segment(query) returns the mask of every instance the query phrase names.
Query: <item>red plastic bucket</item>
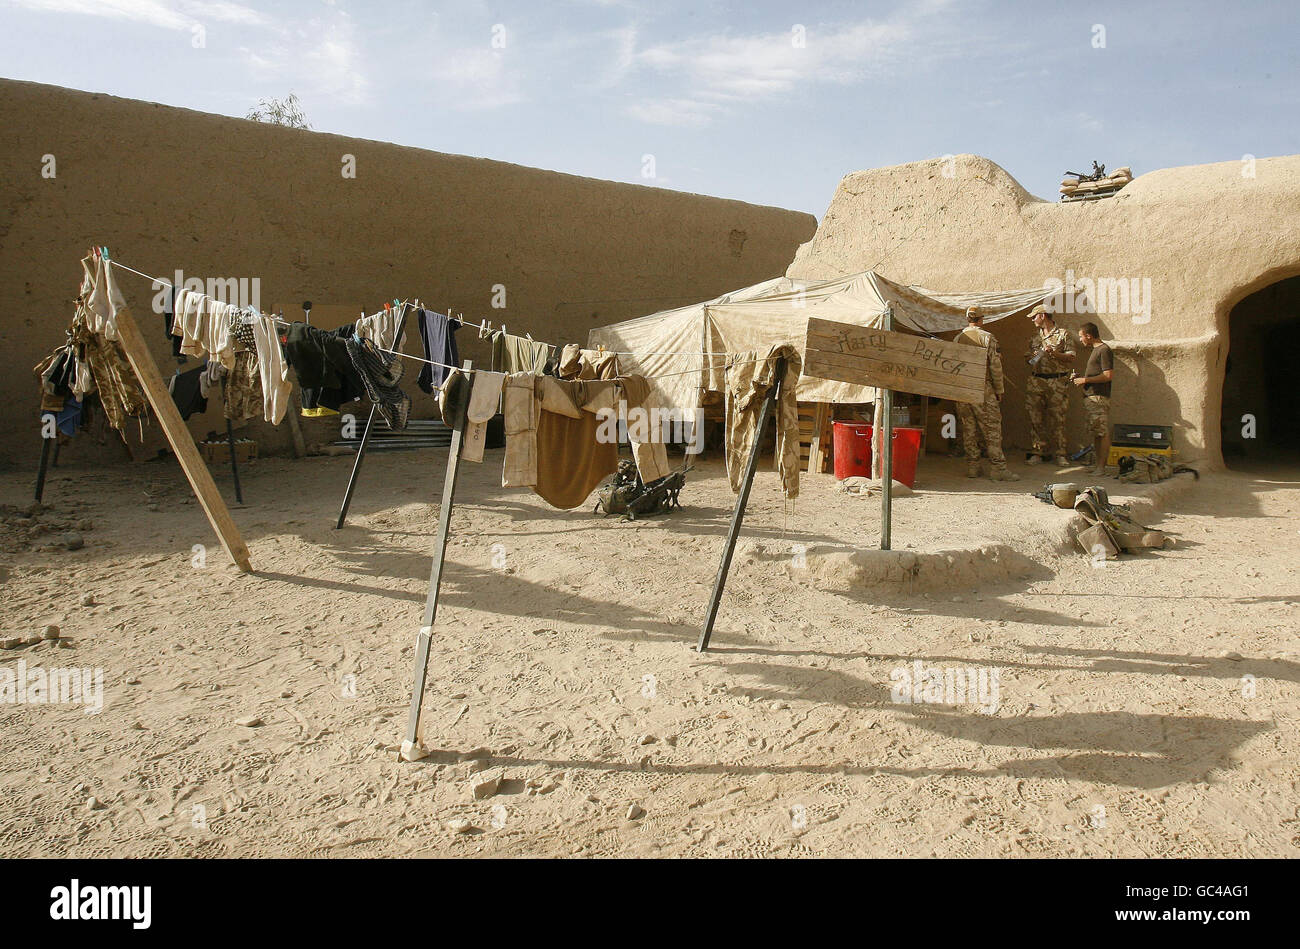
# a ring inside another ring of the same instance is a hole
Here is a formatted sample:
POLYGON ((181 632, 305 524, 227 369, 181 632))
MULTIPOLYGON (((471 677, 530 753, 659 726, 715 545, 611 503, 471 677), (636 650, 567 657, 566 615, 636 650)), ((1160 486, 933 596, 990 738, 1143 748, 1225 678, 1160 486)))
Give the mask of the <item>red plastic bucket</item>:
MULTIPOLYGON (((837 481, 852 476, 870 477, 873 429, 870 423, 837 422, 833 423, 834 470, 837 481)), ((918 427, 895 427, 893 431, 893 447, 892 478, 910 488, 914 486, 921 442, 922 429, 918 427)))
POLYGON ((868 423, 859 423, 835 421, 833 425, 833 445, 834 475, 838 481, 853 476, 871 477, 871 438, 872 426, 868 423))

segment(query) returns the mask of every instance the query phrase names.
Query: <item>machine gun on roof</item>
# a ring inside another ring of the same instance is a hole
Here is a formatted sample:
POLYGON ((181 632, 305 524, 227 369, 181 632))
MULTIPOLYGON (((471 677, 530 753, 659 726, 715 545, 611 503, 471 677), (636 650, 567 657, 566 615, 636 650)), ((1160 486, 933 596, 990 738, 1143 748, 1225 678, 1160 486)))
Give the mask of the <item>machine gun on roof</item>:
POLYGON ((1078 178, 1080 182, 1089 181, 1100 181, 1106 177, 1105 164, 1099 164, 1095 159, 1092 163, 1093 170, 1091 174, 1085 174, 1076 172, 1068 171, 1065 174, 1074 176, 1078 178))

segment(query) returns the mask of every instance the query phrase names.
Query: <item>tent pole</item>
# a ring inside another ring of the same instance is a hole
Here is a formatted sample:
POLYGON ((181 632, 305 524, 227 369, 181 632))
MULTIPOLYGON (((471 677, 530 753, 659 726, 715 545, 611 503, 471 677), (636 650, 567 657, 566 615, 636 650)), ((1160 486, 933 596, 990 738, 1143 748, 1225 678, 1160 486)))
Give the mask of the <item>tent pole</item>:
POLYGON ((427 675, 427 666, 433 625, 435 621, 441 580, 460 461, 460 455, 468 408, 472 361, 465 361, 462 368, 465 373, 458 387, 459 393, 449 393, 448 404, 452 409, 452 437, 439 513, 439 519, 428 592, 417 639, 414 663, 414 685, 405 738, 399 758, 403 760, 415 760, 424 756, 419 741, 419 726, 427 675))
POLYGON ((376 409, 376 405, 372 403, 370 411, 359 446, 336 525, 335 529, 342 529, 349 509, 372 429, 376 409))
POLYGON ((708 648, 719 606, 756 470, 762 440, 768 416, 778 402, 786 370, 786 359, 780 356, 776 365, 776 382, 770 390, 763 404, 741 487, 728 531, 728 535, 710 599, 705 623, 697 644, 697 652, 703 652, 708 648))
MULTIPOLYGON (((892 516, 892 496, 893 428, 892 424, 893 410, 893 391, 885 388, 882 392, 882 418, 880 427, 881 447, 881 495, 882 499, 881 550, 891 550, 892 516)), ((892 331, 893 318, 892 307, 887 305, 883 315, 883 330, 892 331)))

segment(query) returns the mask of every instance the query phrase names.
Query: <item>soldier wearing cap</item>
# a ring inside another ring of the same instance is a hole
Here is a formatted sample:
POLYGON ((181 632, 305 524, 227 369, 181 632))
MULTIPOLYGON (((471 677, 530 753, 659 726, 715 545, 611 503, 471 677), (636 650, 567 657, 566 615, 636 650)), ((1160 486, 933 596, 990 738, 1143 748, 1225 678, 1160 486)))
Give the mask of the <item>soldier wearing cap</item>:
POLYGON ((1029 314, 1037 330, 1032 339, 1027 357, 1031 372, 1026 387, 1026 407, 1031 429, 1031 452, 1028 463, 1036 464, 1052 455, 1056 464, 1063 467, 1069 464, 1066 454, 1065 421, 1075 357, 1075 348, 1069 333, 1057 325, 1044 306, 1039 303, 1029 314))
POLYGON ((1020 476, 1008 471, 1002 447, 1002 433, 1001 402, 1004 392, 1003 370, 998 343, 994 336, 982 328, 983 315, 978 306, 970 306, 966 312, 968 326, 954 340, 959 343, 980 346, 988 350, 988 366, 985 383, 983 402, 978 404, 958 403, 958 414, 961 421, 963 443, 968 466, 967 477, 976 478, 980 476, 980 460, 978 435, 983 435, 991 467, 990 478, 995 481, 1018 481, 1020 476))

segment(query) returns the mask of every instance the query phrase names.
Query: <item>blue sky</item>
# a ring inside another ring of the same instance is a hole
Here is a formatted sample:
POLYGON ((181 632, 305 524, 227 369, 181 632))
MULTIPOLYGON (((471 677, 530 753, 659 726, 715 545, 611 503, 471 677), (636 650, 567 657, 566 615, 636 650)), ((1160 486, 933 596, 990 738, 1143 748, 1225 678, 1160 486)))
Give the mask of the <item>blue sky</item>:
POLYGON ((938 0, 800 3, 632 2, 581 0, 517 3, 315 0, 256 3, 237 0, 0 0, 0 74, 241 117, 261 98, 297 93, 315 129, 580 174, 823 213, 841 176, 855 170, 963 152, 981 153, 1005 167, 1033 193, 1055 199, 1061 173, 1096 160, 1142 173, 1160 167, 1300 152, 1300 4, 1294 2, 1074 3, 938 0), (643 177, 651 155, 655 178, 643 177))

